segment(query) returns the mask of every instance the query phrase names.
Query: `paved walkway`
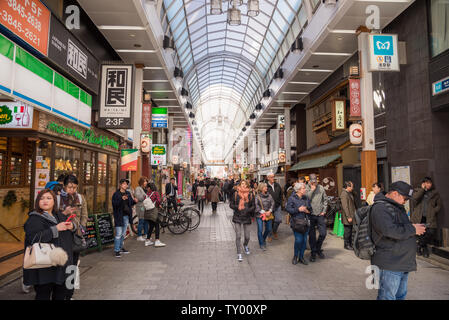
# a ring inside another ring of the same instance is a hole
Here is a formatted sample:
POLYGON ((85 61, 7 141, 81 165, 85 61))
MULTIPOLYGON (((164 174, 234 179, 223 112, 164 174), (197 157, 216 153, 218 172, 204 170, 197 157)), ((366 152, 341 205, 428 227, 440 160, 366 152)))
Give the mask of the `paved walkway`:
MULTIPOLYGON (((238 262, 236 258, 235 235, 231 221, 232 213, 227 204, 219 204, 218 213, 212 217, 210 205, 204 211, 201 223, 197 230, 180 235, 173 235, 167 229, 160 239, 168 245, 164 248, 144 247, 144 242, 138 242, 133 238, 126 241, 125 246, 131 252, 120 259, 113 257, 113 249, 109 248, 100 253, 93 253, 81 258, 81 288, 77 290, 74 297, 78 300, 87 299, 143 299, 147 300, 162 299, 249 299, 253 300, 266 299, 365 299, 374 300, 378 291, 366 289, 365 282, 368 276, 365 272, 368 262, 356 258, 352 252, 343 249, 343 240, 330 235, 326 238, 324 248, 326 259, 307 265, 291 265, 294 239, 290 227, 283 223, 279 230, 280 239, 268 244, 268 251, 262 252, 258 246, 255 222, 251 227, 250 256, 244 256, 244 262, 238 262)), ((418 261, 418 271, 410 274, 408 299, 449 299, 449 272, 422 261, 418 261)), ((34 299, 34 294, 22 294, 20 288, 20 281, 16 281, 0 289, 0 299, 34 299)), ((309 257, 308 250, 305 258, 309 257)))

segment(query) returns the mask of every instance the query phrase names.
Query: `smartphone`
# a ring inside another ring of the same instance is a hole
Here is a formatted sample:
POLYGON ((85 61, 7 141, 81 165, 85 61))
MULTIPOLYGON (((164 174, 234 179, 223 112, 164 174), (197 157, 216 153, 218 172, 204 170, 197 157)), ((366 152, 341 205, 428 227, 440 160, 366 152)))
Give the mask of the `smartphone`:
POLYGON ((71 221, 72 219, 76 217, 76 214, 72 214, 67 218, 66 223, 71 221))
POLYGON ((81 208, 83 206, 80 204, 76 204, 77 209, 78 208, 81 208))

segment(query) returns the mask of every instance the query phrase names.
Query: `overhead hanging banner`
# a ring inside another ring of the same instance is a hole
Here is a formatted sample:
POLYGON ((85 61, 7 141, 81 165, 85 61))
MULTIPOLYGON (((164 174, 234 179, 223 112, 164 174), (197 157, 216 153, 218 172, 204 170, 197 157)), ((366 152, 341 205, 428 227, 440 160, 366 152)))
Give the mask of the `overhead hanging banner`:
POLYGON ((361 106, 360 83, 360 79, 349 79, 350 97, 350 117, 361 117, 361 106))
POLYGON ((151 103, 146 103, 142 104, 142 129, 140 130, 145 131, 151 131, 151 117, 152 113, 151 107, 151 103))
POLYGON ((137 171, 138 157, 138 149, 122 149, 121 152, 121 171, 137 171))
POLYGON ((99 87, 99 75, 100 63, 89 51, 83 44, 74 37, 70 31, 66 29, 65 25, 59 21, 56 17, 52 16, 51 19, 48 52, 48 57, 76 79, 95 93, 98 93, 99 87))
POLYGON ((369 71, 400 71, 399 62, 398 45, 397 34, 368 34, 369 40, 369 71))
POLYGON ((42 54, 47 56, 50 18, 51 13, 39 0, 0 0, 0 20, 1 24, 24 41, 42 54))
POLYGON ((133 65, 103 65, 101 75, 101 94, 100 105, 99 126, 100 128, 113 129, 117 128, 132 129, 133 127, 131 119, 132 117, 132 109, 133 79, 134 69, 133 65))

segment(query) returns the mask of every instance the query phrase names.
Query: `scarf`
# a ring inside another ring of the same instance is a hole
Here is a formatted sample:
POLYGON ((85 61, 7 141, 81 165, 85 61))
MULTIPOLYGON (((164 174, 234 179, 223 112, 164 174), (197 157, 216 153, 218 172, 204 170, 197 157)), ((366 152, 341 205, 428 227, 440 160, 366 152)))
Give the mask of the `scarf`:
POLYGON ((247 188, 238 187, 237 190, 238 194, 240 198, 238 209, 242 211, 245 207, 245 202, 246 204, 249 200, 249 191, 251 191, 247 188))

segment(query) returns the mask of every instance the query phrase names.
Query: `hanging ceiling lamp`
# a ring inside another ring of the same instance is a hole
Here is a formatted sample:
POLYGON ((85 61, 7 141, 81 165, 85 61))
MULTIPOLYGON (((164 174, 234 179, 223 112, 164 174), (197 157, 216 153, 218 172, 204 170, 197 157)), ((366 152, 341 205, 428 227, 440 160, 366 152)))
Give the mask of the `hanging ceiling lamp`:
POLYGON ((168 36, 164 36, 163 43, 163 48, 169 52, 170 52, 174 51, 175 43, 174 45, 174 40, 172 39, 168 36))
POLYGON ((195 118, 195 114, 192 112, 190 112, 189 115, 190 118, 194 119, 195 118))
POLYGON ((184 88, 182 88, 181 91, 181 96, 183 97, 187 97, 188 95, 188 91, 184 88))
POLYGON ((300 53, 303 49, 303 44, 302 37, 297 37, 299 38, 296 38, 291 47, 291 52, 296 53, 300 53))
POLYGON ((282 79, 284 76, 283 70, 284 69, 280 68, 275 72, 273 79, 276 80, 282 79))
POLYGON ((252 113, 249 118, 252 120, 254 120, 256 118, 256 114, 254 113, 252 113))
POLYGON ((255 108, 257 110, 255 111, 259 111, 263 110, 263 106, 260 102, 259 104, 257 104, 255 108))
POLYGON ((232 6, 232 8, 229 8, 228 11, 228 19, 227 21, 229 25, 233 26, 237 26, 241 24, 241 12, 240 10, 236 8, 236 4, 231 0, 232 6))
POLYGON ((223 13, 222 8, 222 0, 211 0, 211 5, 210 14, 213 15, 218 15, 223 13))
POLYGON ((183 79, 184 75, 181 69, 177 67, 175 67, 174 72, 174 76, 177 80, 181 81, 183 79))
POLYGON ((193 108, 192 104, 189 102, 187 102, 185 106, 185 108, 189 110, 193 108))
POLYGON ((248 8, 247 14, 248 16, 253 17, 257 16, 259 13, 259 0, 248 0, 247 8, 248 8))
POLYGON ((250 126, 251 125, 250 121, 247 121, 245 124, 245 126, 250 126))
POLYGON ((266 100, 270 99, 271 95, 271 93, 270 89, 267 89, 263 94, 263 99, 266 100))

